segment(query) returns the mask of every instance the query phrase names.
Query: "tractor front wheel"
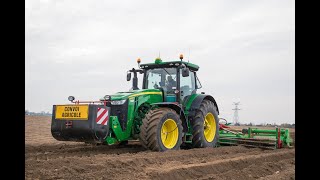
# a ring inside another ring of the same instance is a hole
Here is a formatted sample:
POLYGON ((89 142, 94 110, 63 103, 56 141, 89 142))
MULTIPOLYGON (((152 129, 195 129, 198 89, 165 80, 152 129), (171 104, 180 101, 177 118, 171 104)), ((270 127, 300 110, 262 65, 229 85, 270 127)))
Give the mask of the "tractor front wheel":
POLYGON ((182 123, 178 114, 173 110, 169 108, 164 108, 160 107, 162 108, 155 109, 148 112, 145 117, 142 121, 140 136, 140 140, 143 146, 151 150, 156 151, 176 150, 179 149, 182 142, 182 123))

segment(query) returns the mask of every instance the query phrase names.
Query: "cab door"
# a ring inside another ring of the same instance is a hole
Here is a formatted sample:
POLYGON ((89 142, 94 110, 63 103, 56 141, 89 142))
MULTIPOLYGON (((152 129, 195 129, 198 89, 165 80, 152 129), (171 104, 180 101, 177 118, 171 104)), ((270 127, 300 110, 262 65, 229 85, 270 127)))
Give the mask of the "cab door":
POLYGON ((185 77, 182 76, 181 69, 180 70, 180 101, 181 103, 184 102, 185 98, 190 95, 196 93, 195 82, 195 77, 194 72, 190 71, 189 74, 189 76, 185 77))

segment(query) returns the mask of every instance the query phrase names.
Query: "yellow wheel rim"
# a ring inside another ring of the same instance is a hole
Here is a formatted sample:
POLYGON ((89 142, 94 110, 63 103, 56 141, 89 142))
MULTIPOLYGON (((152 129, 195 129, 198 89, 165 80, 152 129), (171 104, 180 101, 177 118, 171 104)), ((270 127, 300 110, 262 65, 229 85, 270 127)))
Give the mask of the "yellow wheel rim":
POLYGON ((205 117, 204 122, 204 136, 207 141, 208 142, 212 142, 215 136, 216 132, 216 122, 214 117, 212 113, 209 112, 205 117))
POLYGON ((179 135, 178 127, 177 126, 176 122, 172 119, 167 119, 163 124, 161 130, 161 140, 164 146, 169 149, 173 148, 177 143, 179 135))

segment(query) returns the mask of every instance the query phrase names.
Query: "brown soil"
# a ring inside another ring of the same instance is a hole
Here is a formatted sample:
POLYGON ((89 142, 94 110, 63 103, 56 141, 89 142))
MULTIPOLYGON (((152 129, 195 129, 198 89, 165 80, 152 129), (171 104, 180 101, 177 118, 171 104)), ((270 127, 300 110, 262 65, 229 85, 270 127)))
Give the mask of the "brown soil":
POLYGON ((139 142, 132 141, 125 147, 101 145, 97 146, 83 143, 57 141, 51 136, 50 127, 51 117, 37 116, 26 116, 25 163, 25 178, 28 179, 185 179, 291 179, 295 179, 295 149, 264 150, 256 148, 248 148, 240 146, 198 149, 182 150, 162 152, 157 152, 147 151, 143 149, 139 142))

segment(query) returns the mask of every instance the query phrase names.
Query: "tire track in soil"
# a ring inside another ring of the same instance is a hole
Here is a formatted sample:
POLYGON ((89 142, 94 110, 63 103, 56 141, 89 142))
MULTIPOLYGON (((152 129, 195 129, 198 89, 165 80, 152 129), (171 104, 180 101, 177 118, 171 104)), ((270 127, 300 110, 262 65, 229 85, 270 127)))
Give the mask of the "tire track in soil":
POLYGON ((273 175, 273 172, 278 172, 283 169, 286 165, 291 163, 294 156, 294 149, 290 152, 286 151, 278 152, 271 152, 264 154, 257 154, 253 155, 247 154, 237 157, 220 159, 212 161, 192 164, 173 166, 165 168, 157 167, 159 168, 149 168, 150 173, 149 174, 152 179, 161 179, 165 177, 169 179, 255 179, 269 175, 273 175), (276 164, 280 158, 283 160, 276 164))
MULTIPOLYGON (((284 159, 288 158, 286 154, 291 158, 294 154, 293 148, 290 153, 286 150, 264 150, 253 148, 249 149, 241 146, 230 147, 210 148, 160 152, 141 151, 136 153, 130 153, 129 148, 124 148, 122 154, 108 154, 100 152, 93 153, 87 152, 87 154, 81 151, 65 152, 55 153, 46 152, 43 154, 38 154, 35 152, 31 152, 32 155, 26 159, 26 164, 35 164, 35 166, 26 166, 26 170, 31 169, 38 169, 35 174, 41 175, 36 178, 47 177, 68 179, 73 177, 89 179, 98 177, 105 178, 128 179, 134 178, 135 179, 163 179, 163 177, 170 179, 216 178, 227 177, 222 172, 230 168, 235 169, 236 165, 243 169, 248 166, 238 166, 242 164, 246 165, 250 164, 254 161, 259 161, 264 158, 272 160, 266 162, 272 163, 280 158, 284 159), (207 172, 205 176, 198 172, 207 172), (211 170, 216 168, 216 172, 211 170), (180 167, 175 169, 171 167, 180 167), (49 170, 54 168, 54 171, 49 170)), ((275 172, 279 170, 278 165, 274 168, 266 171, 275 172)), ((268 166, 268 164, 254 163, 257 165, 268 166)), ((257 169, 257 167, 249 167, 249 169, 257 169)), ((26 173, 26 177, 33 175, 26 173)), ((258 178, 254 173, 252 177, 258 178)), ((268 172, 266 175, 273 174, 268 172)), ((109 149, 115 151, 118 149, 109 149)), ((233 171, 232 172, 240 173, 241 172, 233 171)))
POLYGON ((25 179, 294 179, 295 172, 295 149, 264 150, 255 148, 248 148, 241 146, 237 146, 183 150, 162 152, 145 151, 139 142, 131 142, 125 147, 100 145, 98 146, 81 143, 56 141, 51 135, 50 128, 50 117, 27 117, 26 122, 25 173, 25 179))

